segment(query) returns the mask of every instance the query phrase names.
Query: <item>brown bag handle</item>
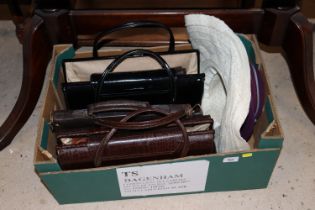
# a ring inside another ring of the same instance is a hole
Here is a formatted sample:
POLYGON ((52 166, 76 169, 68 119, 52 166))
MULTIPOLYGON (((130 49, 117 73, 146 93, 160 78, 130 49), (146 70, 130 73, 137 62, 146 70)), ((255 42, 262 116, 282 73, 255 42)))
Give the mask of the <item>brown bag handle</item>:
MULTIPOLYGON (((103 152, 107 145, 110 140, 116 132, 116 131, 120 129, 121 128, 116 127, 112 127, 112 128, 108 134, 102 139, 96 152, 94 162, 95 167, 97 167, 101 166, 102 162, 102 156, 103 152)), ((183 147, 180 153, 180 157, 183 157, 187 155, 189 150, 189 142, 188 135, 184 126, 180 120, 180 115, 174 115, 169 119, 173 119, 167 123, 166 122, 168 121, 163 120, 161 126, 172 122, 175 122, 181 130, 182 132, 184 143, 183 147)), ((162 114, 163 114, 167 116, 171 115, 166 112, 160 110, 149 108, 145 108, 147 109, 143 109, 136 111, 125 117, 119 122, 121 126, 122 125, 126 124, 128 120, 136 116, 144 113, 151 112, 162 114)), ((166 119, 166 117, 164 117, 160 119, 166 119)), ((135 123, 138 124, 138 122, 135 123)), ((153 126, 156 127, 158 126, 153 126)), ((147 128, 149 127, 144 127, 147 128)), ((125 129, 127 128, 122 128, 125 129)))
MULTIPOLYGON (((106 127, 119 129, 128 130, 134 130, 147 129, 162 126, 170 123, 175 121, 175 120, 187 115, 187 114, 186 110, 181 110, 179 111, 174 113, 170 113, 164 112, 168 114, 164 117, 157 119, 144 121, 138 122, 130 122, 120 121, 120 122, 107 119, 95 119, 95 123, 99 124, 106 127)), ((149 112, 149 110, 153 110, 151 111, 154 112, 158 113, 158 111, 162 111, 152 108, 147 108, 145 109, 139 109, 135 112, 141 112, 141 114, 143 110, 148 110, 145 112, 149 112)))
POLYGON ((87 110, 88 115, 92 117, 96 115, 95 114, 102 112, 117 111, 135 111, 140 109, 149 107, 151 105, 147 102, 138 101, 130 100, 112 100, 108 101, 105 101, 92 104, 88 105, 87 110))

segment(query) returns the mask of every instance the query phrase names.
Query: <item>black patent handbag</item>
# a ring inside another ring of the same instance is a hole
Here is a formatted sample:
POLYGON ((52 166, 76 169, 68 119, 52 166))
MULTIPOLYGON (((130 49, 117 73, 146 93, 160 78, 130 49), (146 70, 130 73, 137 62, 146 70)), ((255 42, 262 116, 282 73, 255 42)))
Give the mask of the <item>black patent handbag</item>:
POLYGON ((152 104, 200 104, 203 93, 205 74, 183 74, 184 69, 179 68, 171 69, 164 59, 158 54, 148 50, 139 49, 129 51, 118 57, 106 68, 102 74, 92 74, 89 82, 65 82, 63 85, 63 90, 67 104, 69 109, 80 109, 85 108, 90 104, 101 101, 114 100, 129 100, 146 101, 152 104), (149 57, 156 61, 161 66, 161 70, 155 70, 135 72, 114 73, 114 71, 121 63, 130 58, 137 58, 139 57, 149 57))

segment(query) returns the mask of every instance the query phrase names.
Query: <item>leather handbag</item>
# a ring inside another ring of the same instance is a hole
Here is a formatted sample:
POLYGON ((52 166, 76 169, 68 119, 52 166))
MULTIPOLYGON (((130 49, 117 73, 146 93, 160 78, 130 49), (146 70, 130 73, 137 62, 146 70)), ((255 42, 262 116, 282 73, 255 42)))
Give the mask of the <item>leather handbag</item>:
MULTIPOLYGON (((187 46, 183 48, 181 47, 175 48, 175 40, 171 29, 162 23, 151 21, 131 21, 101 32, 97 34, 93 44, 92 57, 84 57, 65 59, 62 62, 64 76, 66 81, 74 82, 83 81, 88 81, 92 73, 100 73, 119 55, 126 51, 129 47, 118 47, 120 53, 116 52, 106 52, 106 56, 103 56, 98 52, 100 48, 106 46, 107 43, 105 38, 112 33, 123 30, 139 28, 155 28, 162 29, 168 32, 169 38, 169 46, 167 51, 164 50, 156 52, 167 61, 171 68, 180 67, 186 69, 187 73, 199 73, 200 61, 199 51, 187 46)), ((146 63, 143 59, 140 66, 138 58, 135 62, 129 62, 124 71, 156 69, 152 67, 154 63, 146 63)), ((123 35, 128 37, 128 32, 123 35)))
MULTIPOLYGON (((148 108, 149 106, 153 108, 162 110, 168 113, 172 113, 184 110, 187 113, 192 111, 191 115, 198 116, 202 115, 202 111, 198 106, 192 109, 191 105, 187 104, 171 104, 151 105, 147 102, 134 101, 128 100, 110 100, 112 101, 100 102, 88 105, 87 109, 73 110, 57 110, 52 113, 51 118, 51 123, 53 130, 64 129, 73 129, 77 128, 80 129, 88 127, 95 127, 95 120, 109 119, 114 120, 120 120, 132 111, 142 108, 148 108)), ((135 121, 142 120, 150 120, 155 118, 158 116, 154 113, 146 113, 132 119, 135 121)))
POLYGON ((186 75, 173 73, 171 69, 164 59, 158 54, 148 50, 139 49, 129 51, 118 57, 109 65, 101 75, 95 74, 91 76, 91 80, 89 83, 83 82, 65 82, 63 85, 63 89, 66 101, 69 109, 79 109, 84 108, 88 105, 100 101, 126 99, 132 100, 147 101, 151 104, 168 104, 172 103, 185 104, 200 104, 203 93, 203 87, 205 76, 204 74, 192 74, 186 75), (165 73, 159 72, 137 72, 121 73, 115 77, 113 72, 121 63, 129 58, 143 57, 144 55, 155 60, 162 68, 165 73))
POLYGON ((210 116, 196 116, 184 109, 172 113, 148 106, 150 107, 140 108, 131 112, 120 120, 104 119, 95 119, 102 127, 97 130, 81 129, 81 133, 71 131, 67 134, 64 130, 62 135, 57 134, 58 143, 56 147, 57 160, 63 170, 85 168, 104 166, 116 164, 123 164, 154 160, 183 157, 191 155, 201 155, 215 152, 214 137, 214 131, 212 128, 213 121, 210 116), (154 113, 160 116, 154 119, 135 122, 131 120, 138 116, 150 113, 154 113))
MULTIPOLYGON (((125 94, 131 91, 138 90, 154 91, 158 88, 162 89, 166 89, 168 84, 168 76, 166 72, 162 70, 155 70, 151 71, 144 71, 126 72, 112 73, 108 74, 107 78, 103 85, 107 93, 114 96, 118 97, 119 94, 125 94)), ((74 82, 65 82, 62 87, 68 108, 71 109, 80 109, 85 108, 91 103, 95 102, 95 89, 98 85, 98 82, 101 78, 101 74, 92 74, 90 81, 74 82)), ((179 67, 177 68, 171 69, 174 75, 180 75, 185 74, 185 70, 179 67)))
MULTIPOLYGON (((91 135, 101 135, 108 134, 111 128, 105 127, 96 122, 92 125, 83 127, 59 127, 56 129, 54 129, 54 133, 57 140, 61 142, 68 144, 66 145, 72 144, 76 144, 77 141, 73 138, 91 135)), ((186 118, 181 119, 183 125, 188 127, 195 126, 197 121, 198 123, 199 124, 208 124, 211 128, 213 123, 211 119, 208 115, 193 115, 193 116, 186 118)), ((151 117, 147 118, 147 117, 143 118, 139 116, 135 119, 142 120, 146 120, 150 119, 150 120, 154 119, 151 114, 151 116, 148 114, 146 115, 151 117)), ((169 128, 174 128, 176 125, 176 123, 171 123, 165 127, 169 128)))

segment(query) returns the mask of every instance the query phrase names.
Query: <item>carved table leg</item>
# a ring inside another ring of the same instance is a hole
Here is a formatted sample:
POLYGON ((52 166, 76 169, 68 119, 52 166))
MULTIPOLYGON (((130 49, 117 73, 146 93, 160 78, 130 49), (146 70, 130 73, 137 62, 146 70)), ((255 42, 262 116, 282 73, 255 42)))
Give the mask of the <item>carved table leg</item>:
POLYGON ((17 38, 18 39, 20 44, 23 44, 24 36, 25 18, 21 16, 12 16, 12 20, 15 25, 16 30, 15 30, 17 38))
POLYGON ((299 12, 291 16, 284 39, 282 44, 289 67, 291 73, 291 77, 297 94, 304 110, 312 122, 315 124, 315 77, 313 69, 313 25, 299 12))
POLYGON ((285 57, 288 63, 293 83, 300 102, 304 110, 312 122, 315 124, 315 78, 313 70, 313 26, 301 13, 299 7, 276 9, 265 9, 264 20, 260 32, 258 35, 259 41, 270 46, 281 46, 284 51, 285 57))
POLYGON ((0 128, 0 150, 6 147, 13 139, 17 133, 25 123, 31 114, 38 100, 42 87, 45 75, 47 65, 51 56, 52 47, 46 34, 43 21, 39 16, 35 16, 30 20, 29 18, 26 22, 23 47, 23 69, 24 67, 22 85, 20 93, 16 103, 13 109, 5 121, 0 128))
POLYGON ((24 30, 25 22, 25 18, 21 9, 18 1, 16 0, 7 0, 7 4, 12 17, 12 21, 13 21, 16 27, 16 34, 18 39, 21 44, 23 43, 24 30))

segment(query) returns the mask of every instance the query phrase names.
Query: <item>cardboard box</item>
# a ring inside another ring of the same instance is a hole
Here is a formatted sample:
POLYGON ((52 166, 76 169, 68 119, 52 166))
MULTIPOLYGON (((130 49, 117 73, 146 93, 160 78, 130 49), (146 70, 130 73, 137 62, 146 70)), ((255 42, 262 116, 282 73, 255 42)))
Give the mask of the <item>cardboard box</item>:
MULTIPOLYGON (((116 200, 150 196, 174 195, 190 193, 255 189, 266 188, 280 153, 283 141, 282 131, 278 121, 276 112, 272 102, 267 80, 264 75, 266 91, 266 101, 262 115, 258 120, 250 143, 252 149, 248 151, 197 156, 193 156, 169 160, 155 161, 90 169, 62 171, 55 158, 54 149, 56 141, 49 127, 49 123, 51 111, 65 107, 61 96, 60 87, 61 77, 60 66, 62 58, 73 57, 75 52, 71 45, 56 45, 54 49, 52 61, 57 66, 51 65, 49 71, 50 80, 45 90, 45 102, 40 119, 36 144, 34 162, 35 170, 43 183, 60 204, 99 201, 116 200)), ((261 65, 264 74, 264 69, 259 52, 257 42, 254 36, 249 36, 254 44, 257 62, 261 65)))

